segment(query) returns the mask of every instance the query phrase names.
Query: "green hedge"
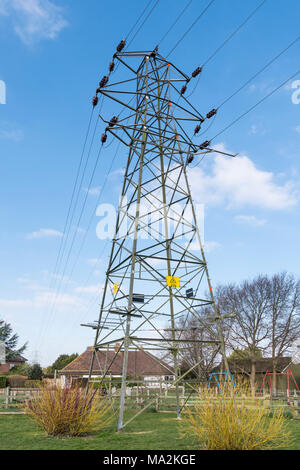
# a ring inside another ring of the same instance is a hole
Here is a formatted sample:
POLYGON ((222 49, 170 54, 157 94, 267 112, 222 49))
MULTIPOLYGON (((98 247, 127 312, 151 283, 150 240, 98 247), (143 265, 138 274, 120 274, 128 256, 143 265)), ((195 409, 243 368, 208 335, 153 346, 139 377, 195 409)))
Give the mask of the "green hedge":
POLYGON ((27 377, 26 376, 16 375, 11 375, 7 377, 8 383, 9 386, 13 388, 23 388, 24 386, 24 384, 27 379, 27 377))
POLYGON ((40 380, 25 380, 24 385, 25 388, 39 388, 42 383, 42 381, 40 380))
POLYGON ((5 388, 7 385, 7 377, 5 376, 0 376, 0 389, 3 388, 5 388))

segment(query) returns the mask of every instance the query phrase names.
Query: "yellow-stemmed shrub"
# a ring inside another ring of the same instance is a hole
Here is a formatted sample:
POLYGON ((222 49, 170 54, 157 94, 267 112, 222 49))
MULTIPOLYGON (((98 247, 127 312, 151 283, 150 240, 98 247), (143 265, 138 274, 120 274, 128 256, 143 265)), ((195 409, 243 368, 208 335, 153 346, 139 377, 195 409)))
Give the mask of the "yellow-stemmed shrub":
POLYGON ((235 389, 232 383, 228 382, 224 390, 201 388, 196 403, 185 408, 181 425, 182 435, 188 435, 198 448, 213 450, 250 450, 283 448, 291 444, 291 437, 288 428, 288 420, 284 416, 284 407, 279 407, 271 412, 269 400, 253 396, 249 386, 244 383, 237 384, 235 389))
POLYGON ((86 393, 85 389, 78 387, 62 387, 58 385, 50 388, 42 385, 38 394, 26 402, 25 410, 48 435, 57 436, 80 436, 92 431, 102 429, 112 420, 111 405, 106 398, 100 397, 97 391, 90 390, 86 393))

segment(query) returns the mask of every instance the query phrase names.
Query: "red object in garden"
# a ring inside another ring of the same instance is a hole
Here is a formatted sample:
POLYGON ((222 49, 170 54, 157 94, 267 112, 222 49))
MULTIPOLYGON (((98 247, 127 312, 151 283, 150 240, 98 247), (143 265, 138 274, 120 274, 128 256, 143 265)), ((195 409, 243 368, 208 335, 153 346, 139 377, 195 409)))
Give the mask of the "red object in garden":
POLYGON ((264 376, 260 390, 260 392, 261 394, 266 378, 269 377, 270 395, 272 399, 272 382, 271 377, 275 375, 282 375, 287 377, 287 384, 288 398, 290 395, 290 377, 292 377, 293 381, 296 386, 297 391, 300 393, 300 390, 295 379, 293 374, 291 370, 287 370, 286 372, 274 373, 276 372, 271 372, 267 370, 264 376))

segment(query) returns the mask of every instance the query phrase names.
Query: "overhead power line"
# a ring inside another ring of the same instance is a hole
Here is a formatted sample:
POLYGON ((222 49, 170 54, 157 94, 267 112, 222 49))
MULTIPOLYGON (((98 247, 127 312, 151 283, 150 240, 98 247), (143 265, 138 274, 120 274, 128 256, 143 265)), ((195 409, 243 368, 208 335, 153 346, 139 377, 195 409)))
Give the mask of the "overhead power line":
MULTIPOLYGON (((300 68, 298 71, 294 73, 290 76, 283 82, 257 102, 236 118, 229 124, 226 126, 220 131, 212 138, 211 138, 209 142, 211 142, 214 140, 230 128, 254 109, 271 96, 297 75, 300 73, 300 68)), ((197 166, 202 162, 200 161, 199 163, 194 166, 197 166)))
POLYGON ((131 46, 130 45, 136 37, 138 33, 139 33, 141 29, 152 13, 157 6, 160 0, 156 0, 155 4, 153 6, 150 11, 145 18, 134 35, 133 37, 128 44, 127 47, 131 46))
POLYGON ((300 36, 299 36, 294 40, 286 47, 279 53, 268 62, 257 72, 252 76, 241 86, 218 106, 218 110, 221 107, 231 99, 242 90, 253 80, 266 69, 273 63, 283 54, 295 44, 300 38, 300 36))
MULTIPOLYGON (((203 69, 203 67, 209 63, 212 59, 212 58, 216 56, 220 51, 242 28, 259 10, 266 2, 268 0, 263 0, 238 26, 214 51, 202 64, 201 68, 203 69)), ((188 96, 189 97, 193 94, 197 87, 199 83, 201 76, 200 74, 195 85, 192 91, 188 96)))
POLYGON ((212 59, 237 33, 258 11, 266 2, 268 0, 263 0, 246 18, 231 34, 227 37, 207 59, 203 62, 202 67, 204 67, 208 62, 212 60, 212 59))
POLYGON ((298 74, 300 73, 300 68, 298 71, 293 74, 287 79, 274 89, 266 95, 254 105, 252 106, 246 111, 239 116, 221 131, 216 134, 211 140, 213 140, 224 132, 231 127, 237 122, 263 102, 281 88, 289 81, 293 78, 298 74))
POLYGON ((111 171, 115 161, 120 146, 120 142, 119 142, 115 153, 110 165, 109 169, 106 174, 105 178, 104 183, 102 186, 96 202, 95 207, 93 211, 89 220, 87 228, 86 228, 84 236, 78 252, 72 267, 70 274, 71 277, 73 273, 76 265, 78 261, 84 245, 85 244, 88 233, 92 225, 95 215, 97 208, 99 205, 105 188, 107 183, 108 177, 111 171))
MULTIPOLYGON (((240 92, 252 81, 258 76, 272 64, 282 55, 288 50, 297 42, 299 41, 300 37, 299 35, 297 38, 292 41, 289 45, 282 50, 274 57, 270 60, 252 76, 230 95, 218 106, 215 108, 218 110, 240 92)), ((207 132, 212 126, 214 122, 216 116, 216 114, 210 124, 205 130, 198 134, 198 138, 199 137, 207 132)))
POLYGON ((150 0, 147 4, 145 8, 144 8, 142 12, 137 19, 126 36, 125 39, 127 42, 128 38, 137 25, 140 20, 143 16, 146 11, 149 7, 153 0, 150 0))
MULTIPOLYGON (((56 293, 50 314, 49 323, 50 323, 56 304, 59 299, 59 296, 64 278, 67 268, 71 254, 75 242, 77 231, 75 228, 67 256, 62 273, 61 277, 60 277, 56 293)), ((75 226, 79 227, 82 217, 86 204, 89 190, 93 181, 96 169, 98 165, 99 160, 101 153, 102 147, 100 147, 93 169, 92 173, 83 203, 78 220, 77 225, 75 226)), ((42 334, 40 340, 42 340, 42 334)))
POLYGON ((197 23, 200 19, 206 12, 209 8, 214 2, 216 0, 210 0, 209 4, 204 8, 196 19, 191 25, 185 32, 172 48, 167 55, 166 57, 167 59, 170 55, 178 46, 184 39, 191 30, 197 23))
MULTIPOLYGON (((90 118, 88 128, 86 135, 78 169, 77 172, 75 181, 68 210, 63 232, 64 236, 61 241, 56 260, 54 268, 53 274, 56 274, 56 278, 52 275, 49 287, 50 292, 53 287, 53 283, 56 284, 56 279, 61 281, 56 288, 57 293, 56 294, 54 303, 56 302, 63 278, 63 276, 59 276, 60 267, 64 254, 74 214, 76 209, 77 202, 73 208, 71 219, 70 218, 72 208, 74 201, 80 173, 82 166, 87 141, 90 130, 94 108, 93 106, 90 118)), ((126 41, 130 35, 134 30, 141 19, 151 4, 153 0, 150 0, 129 31, 126 37, 126 41)), ((129 44, 132 42, 145 23, 152 13, 158 4, 160 0, 157 0, 131 40, 129 44)), ((76 201, 78 201, 78 196, 80 192, 81 188, 82 180, 82 176, 78 191, 76 201)), ((67 263, 70 256, 68 254, 67 263)), ((72 241, 71 248, 73 245, 72 241)), ((76 230, 75 235, 76 237, 76 230)), ((74 241, 74 235, 73 238, 74 241)), ((70 249, 69 252, 70 255, 70 249)))
POLYGON ((175 20, 163 36, 158 43, 159 46, 165 39, 177 23, 185 12, 189 7, 191 4, 193 0, 190 0, 189 2, 183 9, 179 14, 175 20))
MULTIPOLYGON (((71 195, 70 201, 68 206, 66 219, 64 225, 63 232, 64 236, 61 239, 58 250, 54 267, 53 274, 56 274, 58 269, 62 251, 65 242, 64 237, 69 223, 71 211, 75 195, 81 169, 83 162, 86 146, 88 138, 90 131, 92 120, 94 112, 94 108, 92 108, 89 119, 86 133, 85 134, 83 148, 80 157, 75 179, 72 190, 71 195)), ((49 286, 49 290, 51 291, 55 284, 55 277, 51 275, 49 286)), ((37 335, 38 337, 38 332, 37 335)))

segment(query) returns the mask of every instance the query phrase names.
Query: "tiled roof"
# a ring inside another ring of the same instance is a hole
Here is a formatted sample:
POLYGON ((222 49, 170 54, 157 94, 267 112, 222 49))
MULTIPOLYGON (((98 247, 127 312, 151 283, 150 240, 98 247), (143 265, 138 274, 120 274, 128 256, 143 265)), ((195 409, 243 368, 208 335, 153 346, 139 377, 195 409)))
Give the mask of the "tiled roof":
POLYGON ((18 355, 10 357, 5 361, 9 363, 10 362, 26 362, 27 360, 27 359, 20 355, 18 355))
MULTIPOLYGON (((161 361, 157 362, 159 359, 155 356, 142 350, 128 351, 128 376, 149 376, 172 375, 174 374, 171 367, 161 361)), ((87 350, 75 359, 61 371, 67 374, 70 374, 75 371, 87 374, 89 372, 92 355, 92 351, 89 347, 87 350)), ((106 350, 99 350, 94 361, 93 372, 99 372, 101 365, 101 369, 105 369, 115 357, 115 351, 111 350, 107 352, 106 350)), ((123 352, 119 352, 109 369, 109 373, 113 375, 122 375, 123 357, 123 352)))

